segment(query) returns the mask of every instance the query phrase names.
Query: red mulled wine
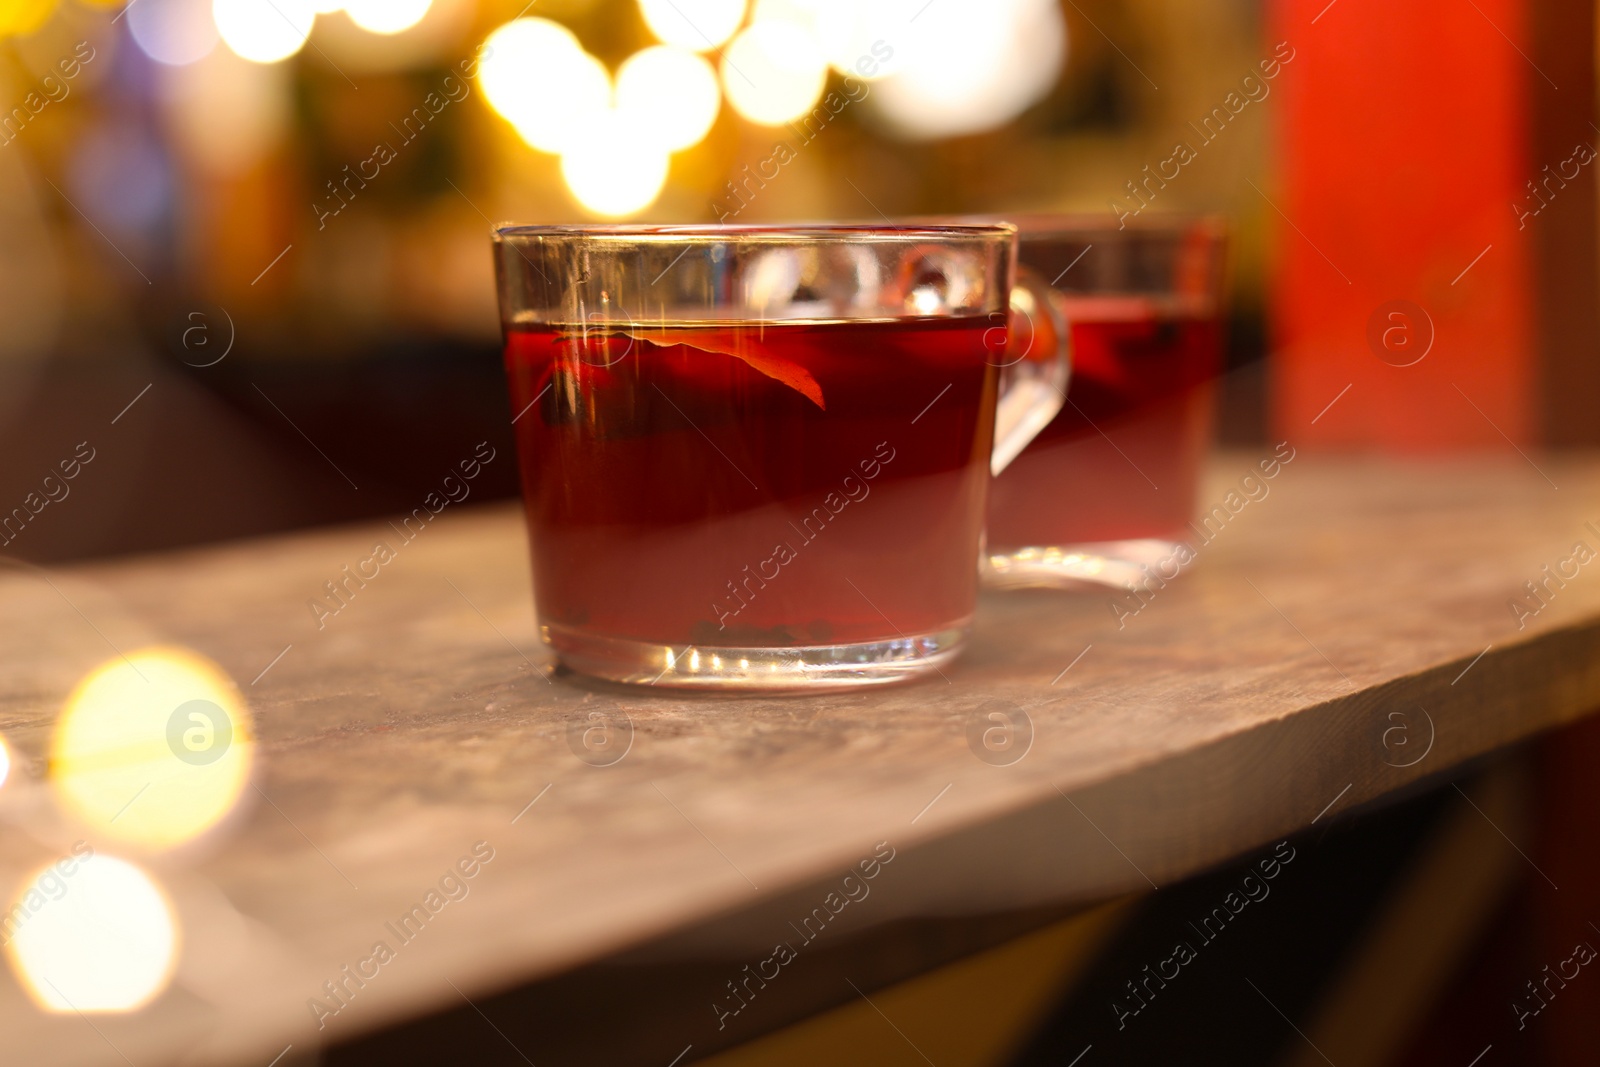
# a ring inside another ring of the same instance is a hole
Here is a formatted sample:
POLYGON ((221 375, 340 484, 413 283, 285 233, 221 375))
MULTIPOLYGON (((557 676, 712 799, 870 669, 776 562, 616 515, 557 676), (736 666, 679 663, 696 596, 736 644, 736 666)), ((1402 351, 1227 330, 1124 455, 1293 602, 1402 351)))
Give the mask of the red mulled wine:
POLYGON ((1067 402, 1054 420, 993 483, 988 514, 989 551, 1006 552, 1026 546, 1054 546, 1155 538, 1180 541, 1195 510, 1199 474, 1211 428, 1212 385, 1220 367, 1220 329, 1214 311, 1187 310, 1176 300, 1151 297, 1065 294, 1075 359, 1067 402))
POLYGON ((974 600, 997 384, 992 347, 1003 340, 983 317, 805 323, 738 322, 614 328, 519 324, 508 328, 505 356, 512 393, 539 619, 553 648, 618 638, 700 650, 818 646, 905 640, 966 625, 974 600))

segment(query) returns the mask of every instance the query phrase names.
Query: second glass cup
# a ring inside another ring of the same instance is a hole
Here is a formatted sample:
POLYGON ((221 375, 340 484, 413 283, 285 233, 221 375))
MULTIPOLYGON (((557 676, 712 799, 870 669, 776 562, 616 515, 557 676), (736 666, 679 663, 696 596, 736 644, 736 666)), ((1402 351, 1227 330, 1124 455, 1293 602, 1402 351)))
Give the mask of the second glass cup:
POLYGON ((1121 226, 1108 217, 1018 216, 1020 263, 1053 282, 1052 299, 1070 322, 1075 371, 1062 411, 993 486, 988 516, 989 544, 984 576, 990 586, 1070 586, 1084 581, 1126 587, 1186 561, 1201 471, 1212 429, 1214 384, 1221 371, 1221 303, 1226 232, 1216 219, 1171 216, 1121 226))
POLYGON ((998 224, 957 226, 643 227, 505 227, 495 233, 501 308, 542 638, 569 668, 616 681, 700 688, 793 688, 890 682, 934 671, 962 650, 973 614, 990 478, 1056 414, 1066 381, 1066 333, 1039 286, 1014 290, 1015 229, 998 224), (1006 328, 1011 308, 1032 311, 1021 337, 1006 328))

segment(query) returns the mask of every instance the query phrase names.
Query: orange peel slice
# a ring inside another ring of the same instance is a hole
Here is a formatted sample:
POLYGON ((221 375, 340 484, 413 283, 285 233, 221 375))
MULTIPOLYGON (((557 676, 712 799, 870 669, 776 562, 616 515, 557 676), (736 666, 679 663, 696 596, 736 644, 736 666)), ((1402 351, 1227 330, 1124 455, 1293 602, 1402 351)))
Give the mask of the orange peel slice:
POLYGON ((626 332, 633 338, 661 347, 680 345, 710 353, 724 355, 740 360, 754 370, 799 392, 821 409, 827 410, 820 385, 811 373, 798 362, 773 353, 745 330, 709 329, 687 329, 653 330, 637 328, 626 332))

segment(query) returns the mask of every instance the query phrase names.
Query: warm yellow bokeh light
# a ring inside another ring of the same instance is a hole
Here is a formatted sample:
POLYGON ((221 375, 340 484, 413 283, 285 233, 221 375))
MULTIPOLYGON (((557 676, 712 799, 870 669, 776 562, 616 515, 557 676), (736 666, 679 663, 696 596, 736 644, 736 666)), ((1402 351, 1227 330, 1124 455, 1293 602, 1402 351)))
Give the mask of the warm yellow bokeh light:
POLYGON ((388 35, 398 33, 415 26, 427 13, 433 0, 349 0, 342 5, 349 17, 360 27, 371 32, 388 35))
POLYGON ((528 144, 543 152, 560 153, 583 137, 596 116, 610 107, 612 94, 609 74, 601 63, 583 50, 576 37, 562 25, 543 18, 520 18, 498 28, 486 40, 487 51, 479 69, 479 80, 489 104, 513 125, 528 144))
POLYGON ((686 149, 700 142, 708 133, 718 114, 721 95, 715 71, 707 60, 694 52, 663 45, 644 49, 627 59, 618 71, 616 81, 616 108, 645 135, 670 152, 686 149))
POLYGON ((0 5, 0 37, 11 35, 23 36, 32 34, 41 27, 53 12, 56 6, 56 0, 8 0, 0 5))
POLYGON ((747 0, 640 0, 640 9, 647 26, 662 42, 697 51, 714 49, 728 40, 743 22, 747 0))
POLYGON ((177 922, 166 896, 144 871, 120 858, 91 853, 87 857, 69 856, 33 873, 5 913, 6 953, 22 984, 38 1007, 51 1012, 122 1012, 135 1010, 150 1002, 171 980, 177 952, 177 922))
POLYGON ((238 56, 257 63, 273 63, 288 58, 301 50, 309 37, 316 18, 316 11, 310 0, 213 0, 213 17, 221 38, 238 56))
POLYGON ((721 68, 723 87, 733 108, 748 120, 765 125, 780 125, 806 115, 820 100, 826 83, 827 66, 815 37, 796 23, 776 21, 755 23, 738 34, 723 53, 721 68))
POLYGON ((52 738, 50 775, 57 794, 68 811, 93 827, 97 838, 110 838, 149 849, 171 848, 196 838, 229 814, 248 783, 254 744, 248 712, 231 680, 214 664, 184 649, 153 648, 109 661, 88 675, 71 694, 52 738))
POLYGON ((640 135, 638 129, 625 117, 614 111, 607 111, 600 114, 581 140, 562 156, 562 174, 573 196, 593 214, 615 218, 633 214, 652 204, 664 186, 669 167, 668 153, 640 135))

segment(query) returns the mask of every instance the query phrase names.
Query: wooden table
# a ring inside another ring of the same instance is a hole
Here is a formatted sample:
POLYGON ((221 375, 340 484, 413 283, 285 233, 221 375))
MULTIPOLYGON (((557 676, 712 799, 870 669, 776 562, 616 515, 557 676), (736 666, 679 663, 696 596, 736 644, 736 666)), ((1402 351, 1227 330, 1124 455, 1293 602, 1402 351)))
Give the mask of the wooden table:
MULTIPOLYGON (((795 698, 711 698, 619 689, 552 672, 535 636, 521 517, 512 506, 450 508, 319 630, 306 601, 393 531, 380 523, 45 573, 0 571, 0 726, 20 757, 0 802, 9 830, 0 858, 9 885, 59 841, 82 835, 48 800, 43 760, 53 719, 76 679, 120 650, 173 642, 216 660, 241 686, 260 732, 252 801, 205 847, 145 861, 171 894, 183 931, 180 963, 168 992, 134 1015, 42 1015, 9 975, 0 980, 0 1027, 19 1063, 259 1063, 343 1044, 426 1061, 413 1041, 371 1036, 437 1011, 460 1052, 491 1062, 685 1062, 855 996, 842 977, 867 991, 1070 909, 1178 878, 1413 785, 1600 706, 1600 565, 1585 566, 1520 627, 1507 602, 1582 541, 1599 549, 1600 463, 1584 459, 1336 460, 1301 454, 1226 523, 1188 571, 1120 621, 1106 592, 989 594, 981 601, 975 643, 943 682, 795 698), (308 1001, 371 948, 478 841, 494 849, 463 899, 449 903, 319 1030, 308 1001), (997 707, 1032 725, 1022 758, 969 741, 997 707), (608 766, 572 736, 598 712, 632 737, 624 757, 608 766), (798 955, 735 1016, 727 984, 764 965, 782 940, 798 955), (792 924, 863 886, 811 943, 792 924), (844 880, 860 861, 893 852, 870 882, 844 880)), ((1202 499, 1219 503, 1261 457, 1237 452, 1214 461, 1202 499)))

